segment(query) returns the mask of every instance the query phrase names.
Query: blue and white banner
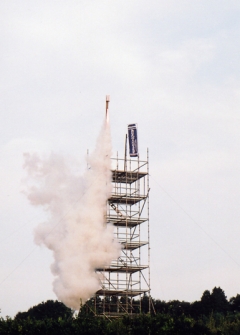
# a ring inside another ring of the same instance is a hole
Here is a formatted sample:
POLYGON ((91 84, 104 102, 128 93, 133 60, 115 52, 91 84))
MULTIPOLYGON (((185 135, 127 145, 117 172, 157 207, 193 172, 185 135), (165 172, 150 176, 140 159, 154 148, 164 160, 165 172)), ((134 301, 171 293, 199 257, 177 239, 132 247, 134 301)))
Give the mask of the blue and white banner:
POLYGON ((137 125, 135 124, 130 124, 128 125, 128 129, 129 147, 129 151, 130 157, 138 157, 138 147, 137 130, 137 125))

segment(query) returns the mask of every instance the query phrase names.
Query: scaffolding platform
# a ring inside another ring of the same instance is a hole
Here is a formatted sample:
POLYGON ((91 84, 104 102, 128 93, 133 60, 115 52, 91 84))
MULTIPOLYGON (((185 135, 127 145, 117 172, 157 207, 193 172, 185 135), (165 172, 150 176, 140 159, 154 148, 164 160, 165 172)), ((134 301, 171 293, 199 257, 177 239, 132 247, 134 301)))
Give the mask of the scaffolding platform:
POLYGON ((145 199, 147 197, 143 195, 129 194, 112 194, 108 201, 110 204, 113 203, 124 204, 133 205, 145 199))
POLYGON ((128 226, 129 227, 134 227, 148 220, 147 218, 141 218, 129 217, 114 215, 110 215, 112 216, 107 216, 106 220, 108 223, 112 223, 115 226, 124 227, 128 226))
POLYGON ((148 291, 147 289, 143 290, 125 290, 105 289, 101 289, 97 291, 96 294, 103 296, 114 296, 127 297, 125 296, 133 297, 138 296, 147 292, 148 291))
POLYGON ((133 171, 126 171, 116 170, 112 170, 112 181, 118 183, 124 183, 131 184, 135 182, 141 178, 145 177, 147 174, 147 172, 133 171))
POLYGON ((148 244, 147 240, 146 242, 141 241, 143 242, 136 242, 130 241, 132 242, 121 242, 121 244, 123 247, 123 249, 128 250, 132 250, 132 251, 143 246, 148 244))
POLYGON ((126 263, 124 264, 118 264, 110 265, 109 267, 99 268, 95 270, 98 272, 110 272, 127 273, 133 273, 144 270, 145 269, 149 267, 147 266, 142 265, 137 266, 139 265, 130 266, 126 263))

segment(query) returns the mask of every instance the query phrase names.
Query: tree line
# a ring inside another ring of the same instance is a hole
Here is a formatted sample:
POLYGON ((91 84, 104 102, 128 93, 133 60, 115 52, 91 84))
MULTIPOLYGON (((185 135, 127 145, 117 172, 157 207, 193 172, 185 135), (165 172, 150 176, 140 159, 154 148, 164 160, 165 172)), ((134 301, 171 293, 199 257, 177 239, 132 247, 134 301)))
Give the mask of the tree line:
MULTIPOLYGON (((91 300, 82 307, 78 315, 74 315, 72 310, 59 301, 55 301, 49 300, 32 307, 27 312, 18 312, 14 318, 0 318, 0 335, 23 335, 27 334, 32 335, 42 334, 47 335, 75 334, 92 335, 96 334, 101 335, 127 335, 155 334, 168 335, 207 335, 214 334, 235 335, 240 334, 240 295, 238 294, 228 300, 223 290, 219 287, 214 287, 212 291, 207 290, 203 292, 201 299, 192 303, 177 300, 167 301, 155 299, 151 299, 151 313, 149 313, 149 296, 143 296, 141 303, 141 312, 133 317, 127 314, 120 318, 115 318, 111 319, 103 317, 95 317, 91 307, 91 300)), ((111 299, 116 302, 116 296, 111 299)))

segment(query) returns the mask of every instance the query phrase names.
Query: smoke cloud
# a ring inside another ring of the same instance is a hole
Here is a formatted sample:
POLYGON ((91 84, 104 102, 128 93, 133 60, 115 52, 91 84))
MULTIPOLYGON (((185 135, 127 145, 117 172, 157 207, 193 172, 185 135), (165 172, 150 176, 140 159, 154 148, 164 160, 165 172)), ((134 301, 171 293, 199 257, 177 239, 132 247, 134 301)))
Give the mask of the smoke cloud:
POLYGON ((41 158, 36 154, 25 154, 25 167, 28 173, 28 183, 26 195, 33 206, 42 206, 49 214, 48 220, 38 225, 35 231, 35 242, 39 245, 44 245, 53 252, 54 262, 51 266, 51 270, 54 276, 53 289, 59 300, 73 309, 79 309, 81 298, 83 303, 95 293, 100 287, 100 281, 94 269, 109 265, 111 261, 119 256, 120 246, 113 236, 113 226, 104 223, 107 206, 107 200, 111 193, 111 141, 109 125, 104 122, 94 151, 88 158, 88 167, 82 177, 76 170, 76 165, 57 155, 52 154, 47 158, 41 158))

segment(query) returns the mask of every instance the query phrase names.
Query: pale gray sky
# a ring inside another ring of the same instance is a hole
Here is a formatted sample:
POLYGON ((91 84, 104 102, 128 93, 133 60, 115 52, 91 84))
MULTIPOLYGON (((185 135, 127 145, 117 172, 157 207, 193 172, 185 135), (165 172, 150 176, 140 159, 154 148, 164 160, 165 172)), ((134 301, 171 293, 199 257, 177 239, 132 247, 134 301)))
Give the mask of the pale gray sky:
POLYGON ((240 48, 240 1, 223 0, 203 1, 182 0, 136 1, 91 1, 1 0, 0 5, 0 88, 1 92, 0 107, 1 118, 0 153, 1 202, 0 217, 1 223, 0 246, 0 305, 2 316, 15 314, 48 299, 55 299, 52 289, 53 276, 50 271, 52 260, 51 251, 35 246, 33 239, 33 230, 45 217, 39 209, 32 208, 22 193, 25 172, 23 168, 23 152, 34 152, 47 154, 54 152, 79 158, 81 168, 85 166, 85 156, 87 149, 93 150, 103 119, 106 93, 111 95, 110 110, 113 151, 122 154, 127 123, 138 122, 140 154, 141 158, 146 158, 146 148, 150 149, 151 198, 150 208, 151 228, 151 267, 152 297, 165 300, 176 299, 190 301, 199 300, 204 290, 219 286, 224 290, 228 298, 239 293, 240 265, 239 226, 240 212, 239 152, 240 146, 240 64, 239 60, 240 48))

